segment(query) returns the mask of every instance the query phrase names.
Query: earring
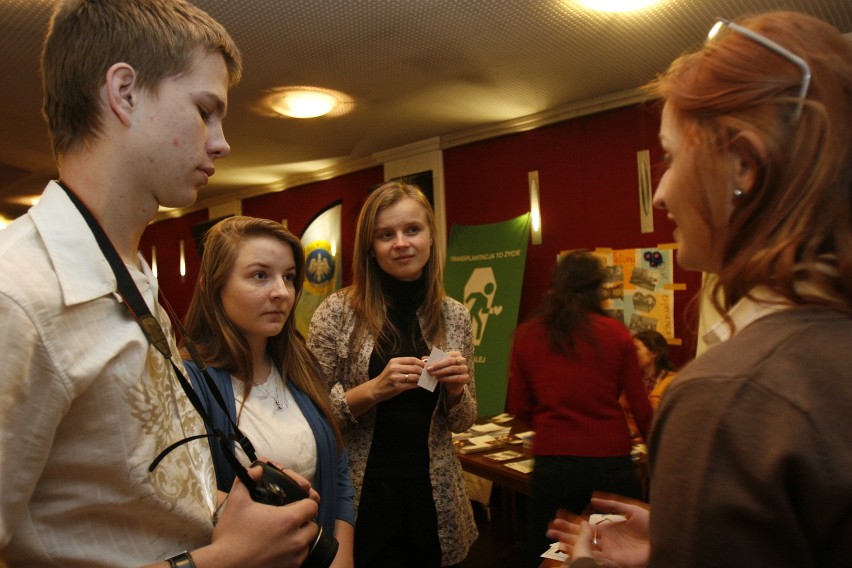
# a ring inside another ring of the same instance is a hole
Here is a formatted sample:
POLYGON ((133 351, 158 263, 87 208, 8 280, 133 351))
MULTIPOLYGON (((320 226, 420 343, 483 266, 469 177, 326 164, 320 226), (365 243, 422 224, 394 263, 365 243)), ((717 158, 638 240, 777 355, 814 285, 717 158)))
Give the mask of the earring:
POLYGON ((740 188, 736 188, 733 192, 733 196, 735 201, 738 201, 745 197, 745 195, 746 195, 744 190, 740 188))

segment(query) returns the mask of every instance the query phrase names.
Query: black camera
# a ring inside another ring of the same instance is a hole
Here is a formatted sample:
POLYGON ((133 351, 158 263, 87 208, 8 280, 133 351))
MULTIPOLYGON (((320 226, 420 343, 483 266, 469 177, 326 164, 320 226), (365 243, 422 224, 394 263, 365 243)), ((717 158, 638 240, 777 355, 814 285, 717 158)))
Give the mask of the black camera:
MULTIPOLYGON (((284 472, 268 462, 256 461, 251 466, 260 466, 263 470, 261 479, 250 492, 253 499, 258 502, 275 506, 282 506, 308 497, 308 493, 284 472)), ((335 537, 326 533, 321 525, 318 525, 319 531, 316 538, 309 548, 308 555, 301 568, 328 568, 335 558, 339 545, 335 537)))

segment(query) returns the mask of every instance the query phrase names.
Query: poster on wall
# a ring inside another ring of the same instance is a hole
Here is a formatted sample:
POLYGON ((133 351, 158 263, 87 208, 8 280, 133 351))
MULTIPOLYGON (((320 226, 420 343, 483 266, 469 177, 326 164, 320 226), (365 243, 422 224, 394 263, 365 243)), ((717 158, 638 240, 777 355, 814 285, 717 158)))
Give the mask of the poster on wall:
POLYGON ((504 412, 509 358, 513 332, 517 322, 530 228, 530 215, 526 214, 504 222, 469 226, 454 225, 450 233, 444 281, 447 294, 463 303, 470 313, 475 353, 475 376, 479 416, 495 415, 504 412))
POLYGON ((673 255, 676 245, 670 244, 653 248, 619 249, 598 248, 593 251, 604 263, 607 273, 603 289, 604 308, 612 316, 621 321, 634 333, 649 329, 658 331, 671 341, 675 343, 674 306, 674 291, 682 287, 673 282, 673 255))
POLYGON ((294 312, 296 328, 306 338, 311 317, 318 306, 330 293, 342 287, 342 277, 340 244, 341 240, 341 219, 342 203, 338 200, 319 212, 309 223, 301 238, 301 242, 305 252, 305 278, 301 297, 294 312))

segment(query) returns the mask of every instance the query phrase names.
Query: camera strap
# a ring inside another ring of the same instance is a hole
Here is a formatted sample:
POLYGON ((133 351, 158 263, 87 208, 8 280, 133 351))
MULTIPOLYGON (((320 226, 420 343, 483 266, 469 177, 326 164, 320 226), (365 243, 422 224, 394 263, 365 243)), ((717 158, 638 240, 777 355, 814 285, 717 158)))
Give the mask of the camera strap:
MULTIPOLYGON (((231 440, 239 444, 251 462, 257 461, 256 453, 251 443, 231 419, 223 398, 180 320, 174 313, 164 295, 159 294, 182 333, 184 343, 193 361, 201 372, 207 385, 216 401, 224 412, 234 432, 233 436, 229 437, 213 424, 200 399, 188 379, 175 362, 170 345, 158 320, 151 312, 123 261, 103 229, 86 206, 66 184, 59 179, 58 184, 66 193, 89 227, 103 254, 116 277, 118 293, 122 301, 149 341, 170 363, 181 386, 197 413, 222 446, 226 458, 234 472, 253 495, 255 491, 255 484, 228 445, 231 440)), ((153 460, 148 469, 152 472, 162 459, 174 449, 187 442, 210 437, 209 433, 189 437, 174 443, 165 449, 153 460)))

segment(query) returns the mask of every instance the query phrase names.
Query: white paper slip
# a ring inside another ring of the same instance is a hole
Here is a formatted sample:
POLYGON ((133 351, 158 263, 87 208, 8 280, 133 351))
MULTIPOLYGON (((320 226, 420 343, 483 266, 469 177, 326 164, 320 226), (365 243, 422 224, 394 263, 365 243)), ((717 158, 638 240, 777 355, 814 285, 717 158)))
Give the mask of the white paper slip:
POLYGON ((463 454, 479 452, 498 448, 502 445, 498 440, 489 435, 482 435, 484 436, 472 437, 465 441, 456 442, 456 447, 458 452, 463 454))
POLYGON ((510 450, 485 455, 484 457, 491 460, 501 462, 510 460, 518 458, 523 456, 523 454, 519 452, 510 450))
POLYGON ((626 517, 622 515, 612 514, 590 514, 589 524, 594 526, 595 525, 603 523, 615 523, 622 522, 626 521, 626 517))
POLYGON ((497 432, 505 432, 507 435, 511 429, 511 428, 503 425, 495 424, 491 422, 480 424, 476 424, 471 427, 470 430, 477 433, 486 434, 493 434, 497 432))
POLYGON ((511 421, 515 417, 507 413, 503 413, 495 416, 489 420, 494 423, 501 423, 511 421))
POLYGON ((427 371, 428 366, 447 358, 449 356, 437 347, 432 349, 432 350, 421 373, 420 378, 417 385, 433 393, 439 381, 427 371))
POLYGON ((556 560, 565 561, 569 559, 569 555, 564 551, 560 549, 561 542, 552 543, 548 550, 541 554, 541 557, 544 558, 556 560))
POLYGON ((453 441, 460 440, 465 440, 471 438, 473 435, 473 433, 469 431, 465 431, 467 432, 453 433, 451 435, 453 441))
POLYGON ((476 445, 493 445, 499 442, 497 439, 489 435, 482 435, 469 438, 469 443, 476 445))
POLYGON ((512 462, 501 464, 505 467, 518 471, 522 473, 527 474, 532 472, 534 467, 534 458, 523 460, 515 462, 512 462))

